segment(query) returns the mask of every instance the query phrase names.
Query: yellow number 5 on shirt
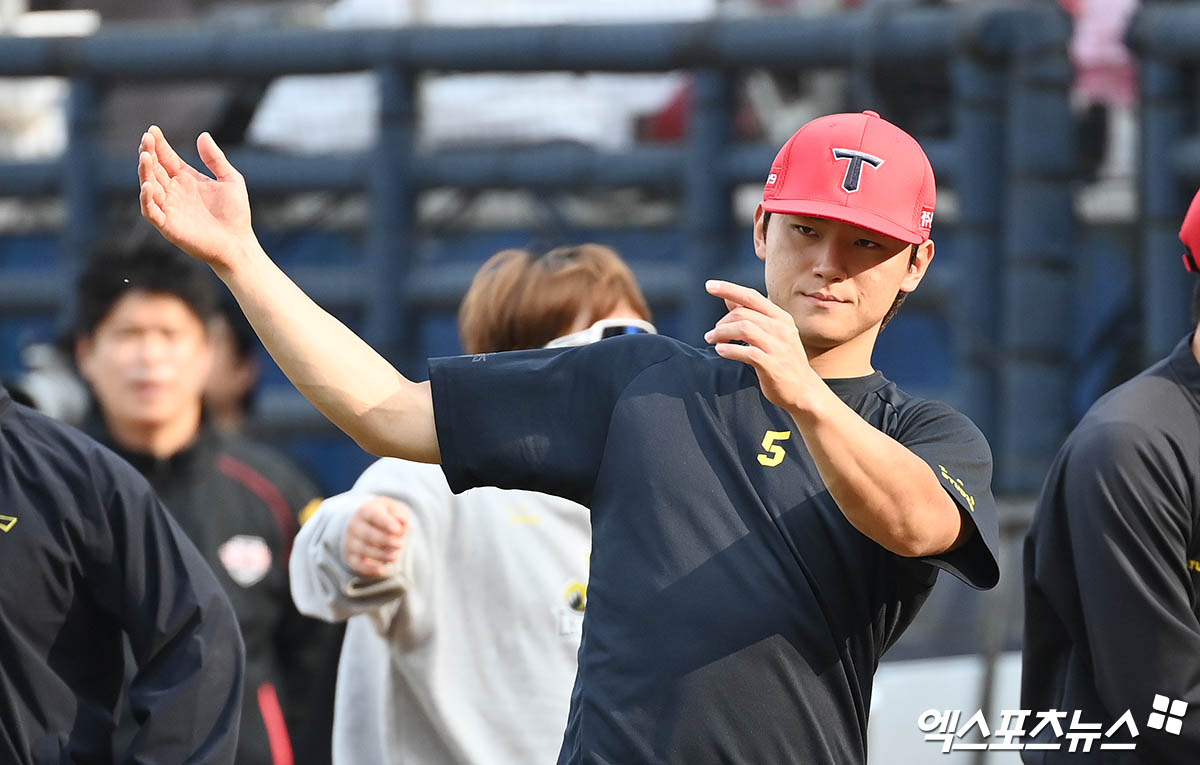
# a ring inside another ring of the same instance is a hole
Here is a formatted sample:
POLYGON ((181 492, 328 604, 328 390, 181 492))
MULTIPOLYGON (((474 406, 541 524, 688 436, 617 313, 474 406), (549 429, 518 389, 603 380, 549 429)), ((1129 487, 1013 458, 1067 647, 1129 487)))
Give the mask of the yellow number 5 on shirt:
POLYGON ((785 453, 784 448, 774 442, 789 439, 791 435, 790 431, 772 431, 768 430, 762 442, 762 446, 766 454, 758 454, 758 462, 764 466, 771 467, 779 465, 785 457, 785 453))

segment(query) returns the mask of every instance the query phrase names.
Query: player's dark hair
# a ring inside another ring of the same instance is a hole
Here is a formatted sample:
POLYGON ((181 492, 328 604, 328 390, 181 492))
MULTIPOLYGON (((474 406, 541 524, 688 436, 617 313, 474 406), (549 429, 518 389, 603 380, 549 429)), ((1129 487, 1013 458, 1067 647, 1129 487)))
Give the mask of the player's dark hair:
POLYGON ((229 326, 234 343, 234 347, 237 358, 244 361, 253 358, 257 352, 260 342, 252 326, 231 293, 225 291, 217 301, 215 316, 219 316, 224 319, 229 326))
POLYGON ((1200 279, 1197 279, 1192 293, 1190 308, 1191 323, 1194 326, 1200 323, 1200 279))
MULTIPOLYGON (((248 319, 230 292, 222 291, 218 299, 214 316, 221 317, 229 328, 235 354, 238 361, 244 364, 254 361, 261 343, 248 319)), ((244 413, 253 412, 257 395, 257 386, 251 386, 241 397, 239 405, 244 413)))
MULTIPOLYGON (((906 299, 909 293, 903 291, 899 291, 893 303, 884 317, 880 326, 880 332, 892 320, 899 311, 906 299)), ((915 264, 919 245, 913 244, 910 251, 910 267, 915 264)), ((763 216, 763 224, 764 237, 767 230, 772 213, 768 211, 764 211, 763 216)))
POLYGON ((73 333, 76 338, 90 336, 124 295, 137 291, 177 297, 205 323, 216 311, 216 292, 212 277, 205 266, 175 250, 164 248, 148 247, 130 251, 108 250, 98 252, 89 259, 77 281, 73 333))
POLYGON ((460 307, 459 327, 463 348, 468 354, 538 348, 566 333, 581 315, 588 325, 610 313, 624 299, 642 319, 650 320, 649 308, 631 270, 613 249, 597 244, 557 247, 539 256, 525 250, 512 249, 495 253, 478 271, 460 307))

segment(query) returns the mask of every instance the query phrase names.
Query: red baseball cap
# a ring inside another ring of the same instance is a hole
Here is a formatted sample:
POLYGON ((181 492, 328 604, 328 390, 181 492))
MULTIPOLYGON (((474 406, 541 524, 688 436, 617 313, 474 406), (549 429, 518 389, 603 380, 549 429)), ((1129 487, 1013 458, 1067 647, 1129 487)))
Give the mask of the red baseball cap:
POLYGON ((1187 270, 1193 272, 1200 272, 1200 266, 1195 258, 1200 257, 1200 192, 1196 193, 1185 216, 1179 232, 1179 237, 1185 247, 1182 259, 1187 270))
POLYGON ((917 141, 899 127, 881 118, 875 111, 827 115, 805 124, 788 140, 776 156, 764 187, 763 206, 765 211, 839 220, 914 244, 922 243, 929 237, 936 200, 935 182, 931 164, 917 141))

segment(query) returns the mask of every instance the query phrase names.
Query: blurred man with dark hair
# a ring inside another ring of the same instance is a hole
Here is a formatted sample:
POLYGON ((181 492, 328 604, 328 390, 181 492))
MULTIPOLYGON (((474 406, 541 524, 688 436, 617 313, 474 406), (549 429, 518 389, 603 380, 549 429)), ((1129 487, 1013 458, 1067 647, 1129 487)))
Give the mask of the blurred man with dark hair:
POLYGON ((202 396, 214 355, 208 325, 217 305, 212 278, 177 252, 140 251, 128 255, 104 254, 90 262, 79 280, 75 332, 78 367, 95 395, 98 415, 91 424, 92 432, 142 472, 212 567, 234 606, 246 645, 247 669, 237 762, 247 765, 328 761, 332 698, 316 691, 336 651, 337 631, 300 615, 290 600, 287 561, 303 508, 317 500, 314 485, 281 455, 210 426, 203 413, 202 396))

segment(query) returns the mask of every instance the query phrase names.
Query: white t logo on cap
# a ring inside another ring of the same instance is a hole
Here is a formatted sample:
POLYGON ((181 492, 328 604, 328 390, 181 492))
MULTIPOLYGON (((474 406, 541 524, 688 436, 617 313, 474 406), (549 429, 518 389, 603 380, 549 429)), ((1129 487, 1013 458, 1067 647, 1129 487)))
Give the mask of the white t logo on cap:
POLYGON ((858 191, 860 187, 862 175, 862 168, 864 163, 876 169, 884 163, 884 159, 855 150, 839 148, 833 148, 833 154, 836 160, 849 160, 849 164, 841 187, 847 192, 852 193, 858 191))

